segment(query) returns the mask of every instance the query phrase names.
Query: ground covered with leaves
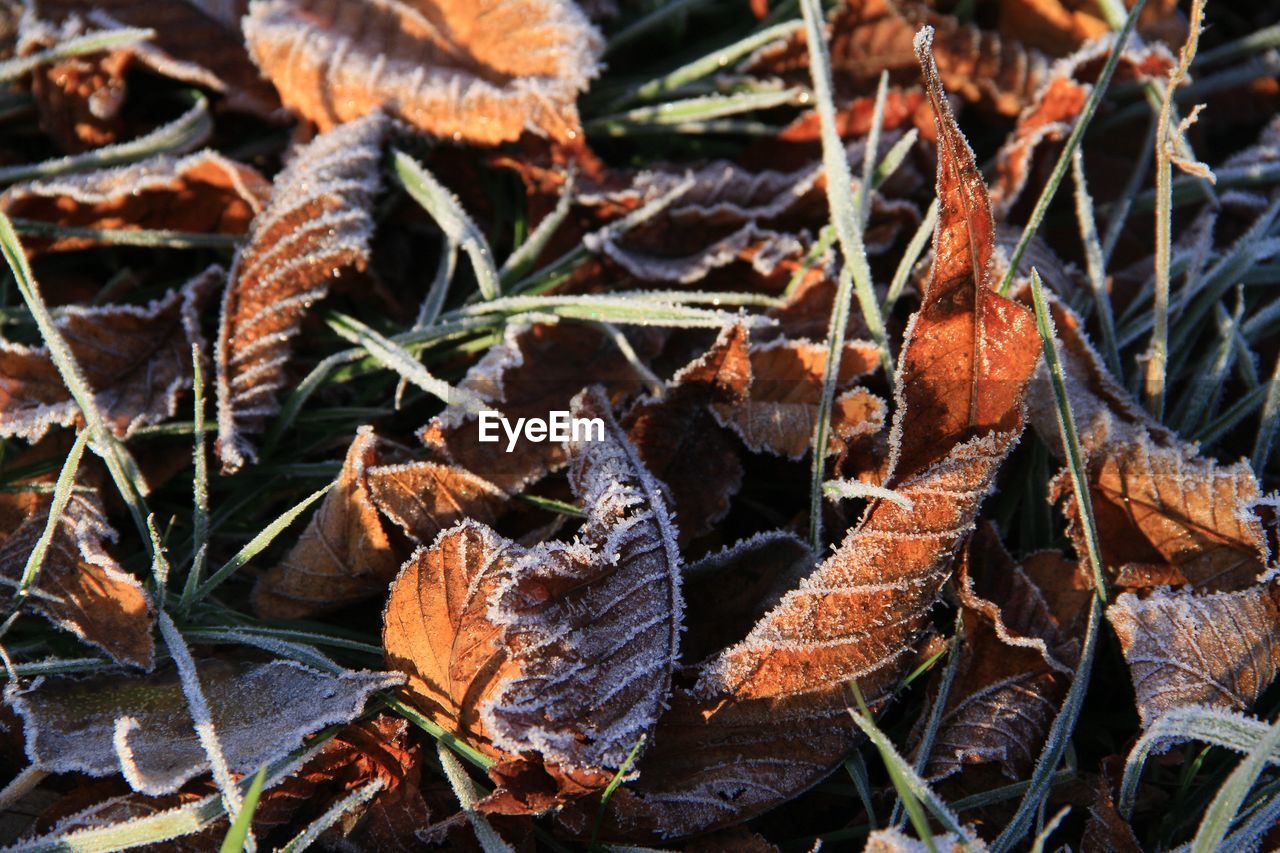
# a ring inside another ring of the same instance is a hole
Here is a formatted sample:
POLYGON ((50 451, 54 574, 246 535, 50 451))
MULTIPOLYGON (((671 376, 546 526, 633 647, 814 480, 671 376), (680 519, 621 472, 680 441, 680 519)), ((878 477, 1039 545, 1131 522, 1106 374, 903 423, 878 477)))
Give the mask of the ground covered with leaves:
POLYGON ((1263 5, 1088 0, 0 0, 0 665, 0 842, 20 850, 210 849, 747 850, 1246 850, 1280 845, 1280 528, 1277 523, 1280 324, 1280 13, 1263 5), (536 426, 557 413, 576 425, 564 436, 536 426))

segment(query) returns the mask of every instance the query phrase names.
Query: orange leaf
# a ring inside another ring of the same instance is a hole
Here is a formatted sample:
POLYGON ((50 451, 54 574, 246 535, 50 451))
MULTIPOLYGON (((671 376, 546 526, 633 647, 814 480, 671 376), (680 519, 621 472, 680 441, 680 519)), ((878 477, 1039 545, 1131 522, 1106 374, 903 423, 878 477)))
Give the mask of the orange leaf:
POLYGON ((361 0, 254 0, 243 28, 253 60, 276 86, 285 104, 325 130, 384 108, 415 127, 436 136, 487 145, 516 140, 526 129, 564 141, 580 133, 575 99, 596 73, 602 40, 574 3, 563 0, 361 0))

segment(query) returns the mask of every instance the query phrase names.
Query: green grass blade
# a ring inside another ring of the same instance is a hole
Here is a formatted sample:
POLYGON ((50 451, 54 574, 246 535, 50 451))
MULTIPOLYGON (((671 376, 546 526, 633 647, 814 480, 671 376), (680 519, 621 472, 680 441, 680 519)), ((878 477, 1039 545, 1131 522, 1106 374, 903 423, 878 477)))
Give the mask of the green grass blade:
POLYGON ((456 197, 435 178, 427 169, 406 153, 395 149, 392 156, 394 172, 401 185, 432 217, 448 237, 458 243, 471 261, 482 298, 492 299, 501 295, 501 284, 488 241, 482 231, 467 214, 456 197))
POLYGON ((916 231, 913 235, 900 259, 886 294, 882 311, 886 317, 891 313, 902 293, 914 267, 928 246, 937 222, 939 206, 936 196, 931 203, 916 231))
MULTIPOLYGON (((921 776, 925 773, 936 736, 940 729, 950 692, 954 683, 961 654, 961 645, 963 641, 963 622, 959 613, 957 613, 955 632, 949 644, 947 663, 942 673, 941 680, 917 748, 917 756, 913 766, 914 771, 921 776)), ((889 825, 897 826, 901 818, 900 804, 895 804, 889 825)))
POLYGON ((474 807, 480 796, 473 781, 455 755, 442 743, 437 743, 437 753, 447 779, 470 823, 484 853, 514 853, 514 849, 508 845, 494 829, 485 816, 474 807))
POLYGON ((868 823, 872 831, 878 828, 878 822, 875 811, 873 791, 865 761, 860 751, 856 751, 844 761, 845 768, 853 784, 868 818, 868 823))
POLYGON ((1221 786, 1205 813, 1191 846, 1191 853, 1212 853, 1224 849, 1223 844, 1231 825, 1257 779, 1269 760, 1280 746, 1280 721, 1270 726, 1267 732, 1249 752, 1221 786))
POLYGON ((88 430, 83 430, 77 436, 64 462, 54 487, 53 497, 44 529, 28 557, 15 593, 12 611, 17 611, 33 589, 38 579, 49 546, 56 532, 63 513, 72 495, 78 470, 88 439, 88 430))
POLYGON ((67 39, 50 48, 25 56, 13 58, 0 62, 0 83, 12 81, 41 66, 67 58, 100 52, 105 52, 155 38, 155 30, 147 28, 124 27, 102 31, 97 31, 67 39))
POLYGON ((710 122, 731 116, 783 107, 804 107, 811 97, 806 90, 797 87, 779 90, 747 91, 730 94, 712 94, 631 109, 621 113, 601 117, 586 123, 583 129, 589 134, 599 134, 617 137, 628 136, 641 129, 652 127, 682 130, 688 125, 710 122))
POLYGON ((181 597, 180 609, 185 612, 191 603, 192 597, 201 582, 207 560, 209 529, 208 466, 206 451, 205 390, 203 374, 203 356, 198 344, 192 344, 193 377, 193 481, 192 498, 193 502, 191 552, 190 564, 181 597))
POLYGON ((1076 212, 1085 254, 1086 269, 1093 294, 1095 312, 1101 331, 1103 356, 1112 375, 1123 385, 1123 369, 1116 338, 1115 323, 1110 294, 1107 289, 1104 255, 1098 235, 1094 213, 1094 205, 1088 188, 1081 149, 1077 148, 1073 153, 1071 162, 1076 192, 1076 212))
POLYGON ((223 582, 246 564, 269 545, 304 512, 332 489, 334 484, 330 483, 302 500, 270 523, 247 543, 229 560, 197 588, 191 599, 191 603, 199 602, 206 597, 223 582))
POLYGON ((301 853, 317 841, 322 833, 336 823, 345 814, 352 809, 368 801, 384 788, 385 784, 382 779, 375 779, 353 791, 335 803, 301 832, 279 849, 279 853, 301 853))
POLYGON ((1018 243, 1010 256, 1008 267, 998 289, 1001 294, 1007 293, 1023 257, 1032 239, 1035 235, 1070 165, 1073 155, 1096 112, 1098 106, 1106 92, 1120 57, 1135 26, 1146 0, 1137 0, 1115 40, 1108 58, 1081 111, 1025 226, 1018 243))
POLYGON ((384 698, 388 707, 429 734, 440 743, 457 753, 481 770, 486 770, 494 764, 493 760, 423 715, 411 706, 388 694, 384 698))
POLYGON ((15 218, 11 220, 16 231, 20 234, 53 238, 68 238, 87 239, 101 244, 158 248, 185 249, 234 249, 243 242, 243 237, 227 234, 211 234, 158 229, 114 229, 72 226, 27 219, 15 218))
POLYGON ((587 849, 595 849, 598 843, 599 833, 610 800, 626 776, 630 772, 647 739, 647 735, 642 733, 635 744, 602 793, 592 829, 591 839, 587 849))
POLYGON ((790 38, 800 27, 802 23, 793 20, 773 25, 731 44, 713 51, 662 76, 636 87, 614 106, 636 100, 649 100, 665 95, 686 85, 722 70, 739 59, 773 42, 790 38))
POLYGON ((244 796, 243 805, 226 835, 220 848, 220 853, 240 853, 245 849, 251 824, 266 778, 267 767, 263 765, 254 776, 248 792, 244 796))
POLYGON ((1272 376, 1266 384, 1267 391, 1262 410, 1261 418, 1251 457, 1251 464, 1256 476, 1260 478, 1264 476, 1268 460, 1276 442, 1277 428, 1280 424, 1280 357, 1279 355, 1272 376))
POLYGON ((555 208, 541 220, 528 237, 504 262, 499 271, 499 278, 502 285, 510 285, 521 278, 550 242, 571 211, 574 196, 575 180, 574 172, 571 168, 566 175, 565 183, 555 208))

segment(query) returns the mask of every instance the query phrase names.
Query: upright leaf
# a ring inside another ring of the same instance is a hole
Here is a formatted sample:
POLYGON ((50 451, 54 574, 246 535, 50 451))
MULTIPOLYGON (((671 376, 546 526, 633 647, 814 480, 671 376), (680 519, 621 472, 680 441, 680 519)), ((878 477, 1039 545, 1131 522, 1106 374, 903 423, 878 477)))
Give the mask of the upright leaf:
POLYGON ((253 0, 243 27, 251 55, 266 77, 276 85, 285 104, 325 130, 385 108, 404 121, 436 136, 489 145, 514 140, 527 130, 567 141, 580 133, 575 99, 595 75, 602 44, 599 35, 574 3, 563 0, 368 0, 353 4, 336 0, 253 0))
POLYGON ((223 301, 216 355, 219 438, 216 447, 224 469, 232 472, 256 457, 248 434, 258 431, 268 417, 278 411, 278 391, 287 384, 285 370, 293 340, 309 307, 326 295, 332 279, 348 268, 362 269, 368 262, 373 225, 371 206, 380 185, 380 161, 383 141, 391 124, 379 111, 365 118, 322 135, 297 151, 290 165, 276 177, 269 206, 253 220, 246 247, 238 253, 223 301))

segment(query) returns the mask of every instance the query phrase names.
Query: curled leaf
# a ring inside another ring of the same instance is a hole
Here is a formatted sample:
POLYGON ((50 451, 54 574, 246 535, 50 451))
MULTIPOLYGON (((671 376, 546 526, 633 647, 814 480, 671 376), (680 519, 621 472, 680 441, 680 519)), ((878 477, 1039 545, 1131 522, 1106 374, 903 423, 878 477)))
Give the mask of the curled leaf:
MULTIPOLYGON (((37 582, 26 606, 88 643, 102 649, 118 661, 149 670, 154 662, 153 614, 150 600, 140 583, 106 551, 105 544, 116 539, 116 531, 110 527, 97 494, 73 494, 61 515, 47 550, 37 582)), ((0 587, 0 602, 9 607, 14 601, 14 588, 22 577, 29 556, 42 535, 48 521, 51 498, 42 494, 23 501, 24 519, 15 529, 0 531, 0 575, 8 582, 0 587)), ((3 495, 5 504, 15 504, 15 495, 3 495)))
MULTIPOLYGON (((179 394, 192 385, 192 345, 204 345, 198 319, 216 291, 224 271, 215 265, 147 306, 121 305, 64 308, 55 321, 93 393, 98 408, 112 431, 123 438, 145 425, 157 423, 175 414, 179 394)), ((0 342, 0 435, 38 440, 51 426, 76 424, 82 416, 46 348, 0 342)))
MULTIPOLYGON (((25 690, 13 685, 5 698, 23 720, 27 755, 34 766, 55 773, 80 772, 99 777, 122 773, 136 791, 151 794, 173 793, 191 778, 209 770, 208 758, 197 735, 176 671, 168 666, 142 678, 123 678, 117 673, 80 679, 65 677, 48 678, 25 690)), ((332 723, 349 721, 360 713, 370 693, 399 683, 399 676, 380 673, 345 671, 337 675, 324 674, 284 659, 257 664, 208 659, 197 662, 198 674, 226 760, 232 772, 249 773, 298 747, 306 735, 332 723)))
MULTIPOLYGON (((254 169, 207 150, 180 158, 163 155, 127 166, 17 184, 0 195, 0 206, 8 216, 67 226, 109 229, 161 229, 200 233, 243 234, 265 203, 271 187, 254 169)), ((99 243, 91 237, 63 236, 52 238, 31 237, 23 242, 28 251, 62 251, 85 248, 99 243)))
POLYGON ((278 411, 277 392, 286 385, 285 369, 293 340, 309 307, 326 295, 332 279, 348 268, 362 269, 368 263, 373 225, 370 208, 379 187, 382 144, 390 123, 380 112, 363 119, 320 136, 296 152, 292 163, 276 177, 269 206, 253 220, 247 244, 237 255, 223 301, 216 355, 218 426, 217 450, 224 470, 234 471, 256 457, 248 435, 260 429, 266 418, 278 411))
POLYGON ((580 133, 575 99, 596 73, 602 40, 575 4, 564 0, 367 0, 356 5, 332 0, 253 0, 243 27, 251 55, 266 77, 276 85, 285 104, 325 130, 384 108, 408 123, 435 136, 488 145, 514 140, 527 130, 565 141, 580 133))
POLYGON ((258 579, 253 592, 254 611, 266 618, 304 618, 352 604, 384 591, 397 572, 400 563, 370 497, 367 480, 368 470, 376 459, 376 439, 370 427, 361 428, 348 453, 336 488, 328 493, 298 541, 280 563, 258 579))
POLYGON ((1143 600, 1132 593, 1121 594, 1106 614, 1117 634, 1133 681, 1139 713, 1146 728, 1168 709, 1195 704, 1240 711, 1250 706, 1274 679, 1280 666, 1278 626, 1280 622, 1280 601, 1275 584, 1263 584, 1231 592, 1198 594, 1190 590, 1156 590, 1143 600))

